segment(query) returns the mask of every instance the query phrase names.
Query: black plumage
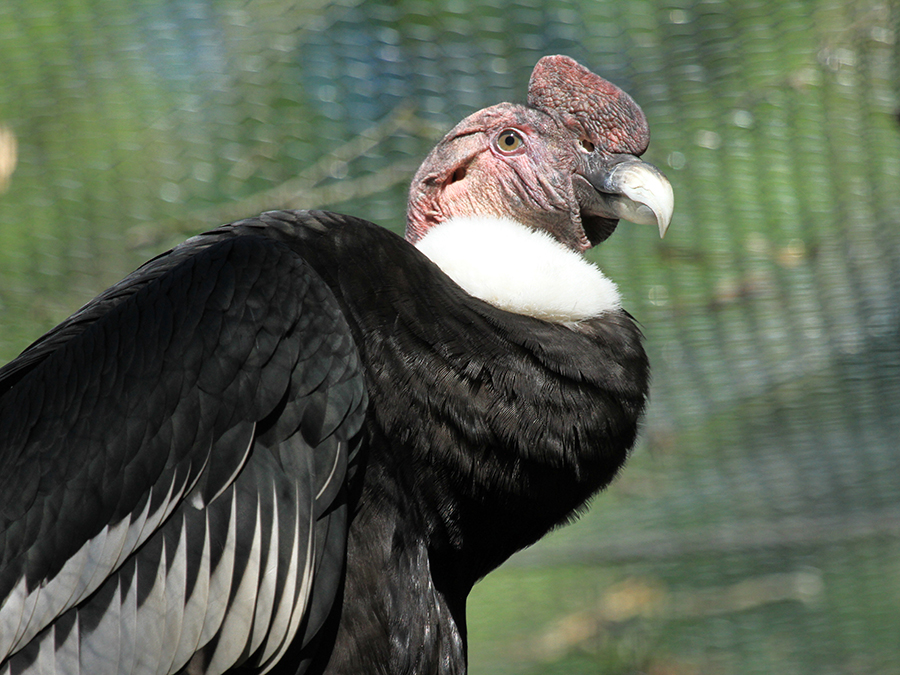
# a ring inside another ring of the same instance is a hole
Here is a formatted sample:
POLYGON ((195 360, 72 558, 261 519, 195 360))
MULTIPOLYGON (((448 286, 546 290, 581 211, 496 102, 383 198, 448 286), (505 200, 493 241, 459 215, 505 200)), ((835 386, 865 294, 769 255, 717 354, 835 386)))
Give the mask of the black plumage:
MULTIPOLYGON (((216 580, 233 597, 249 566, 276 567, 272 596, 283 595, 292 555, 318 554, 318 562, 342 558, 344 543, 328 531, 346 529, 346 464, 353 459, 365 411, 365 388, 352 335, 332 293, 305 261, 276 238, 233 228, 196 238, 141 268, 32 346, 0 374, 0 440, 3 448, 0 489, 4 496, 1 597, 8 597, 22 578, 29 594, 56 576, 90 540, 101 569, 78 584, 73 594, 53 594, 45 611, 50 621, 72 606, 59 622, 75 622, 85 642, 91 637, 78 622, 96 626, 115 598, 133 591, 143 611, 164 613, 167 603, 155 608, 148 601, 160 566, 176 570, 182 589, 165 588, 185 602, 198 584, 215 582, 212 569, 231 565, 234 574, 216 580), (251 550, 256 530, 261 531, 262 550, 251 550), (282 541, 271 539, 275 515, 282 541), (320 547, 309 546, 309 537, 319 538, 320 547)), ((333 574, 316 575, 313 602, 329 606, 338 585, 340 564, 333 574)), ((29 613, 25 602, 21 617, 5 615, 1 634, 9 649, 14 621, 33 625, 24 636, 50 622, 29 613)), ((36 656, 41 636, 11 658, 12 670, 36 656)), ((88 672, 131 672, 125 663, 118 665, 88 672)), ((214 602, 198 598, 206 622, 214 602)), ((114 650, 109 634, 99 633, 103 650, 114 650)), ((138 621, 143 630, 164 619, 138 621)), ((241 644, 237 657, 251 648, 241 644)))
MULTIPOLYGON (((0 372, 0 673, 259 672, 465 672, 465 599, 476 580, 568 517, 614 477, 633 442, 646 400, 649 372, 639 329, 628 313, 616 307, 576 322, 552 322, 503 310, 470 295, 407 241, 366 221, 324 212, 271 212, 200 235, 149 262, 73 315, 0 372)), ((560 138, 579 138, 564 124, 558 124, 560 138)))

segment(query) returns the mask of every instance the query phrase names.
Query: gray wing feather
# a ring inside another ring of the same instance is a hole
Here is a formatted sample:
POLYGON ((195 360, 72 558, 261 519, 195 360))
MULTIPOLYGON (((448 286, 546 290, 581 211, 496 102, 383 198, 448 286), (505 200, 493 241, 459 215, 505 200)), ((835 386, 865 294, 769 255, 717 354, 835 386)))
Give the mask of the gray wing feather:
POLYGON ((128 673, 223 672, 242 662, 264 668, 274 665, 296 639, 306 644, 325 620, 340 580, 346 521, 343 485, 365 407, 365 389, 350 331, 329 288, 295 253, 257 227, 249 237, 227 229, 192 240, 143 268, 87 306, 0 371, 0 486, 12 492, 0 509, 0 673, 128 673))

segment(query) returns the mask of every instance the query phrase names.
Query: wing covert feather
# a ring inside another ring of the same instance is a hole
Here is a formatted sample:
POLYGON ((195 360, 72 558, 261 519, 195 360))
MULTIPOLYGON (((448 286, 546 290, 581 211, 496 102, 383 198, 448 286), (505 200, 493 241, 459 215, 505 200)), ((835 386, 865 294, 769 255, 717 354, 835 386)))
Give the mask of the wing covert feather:
POLYGON ((365 411, 366 393, 356 348, 342 313, 328 286, 283 239, 268 237, 265 228, 225 229, 197 237, 153 260, 77 312, 0 371, 0 672, 38 672, 42 667, 69 672, 176 672, 188 665, 220 673, 240 662, 271 665, 296 637, 306 643, 327 615, 340 577, 346 524, 344 484, 365 411))

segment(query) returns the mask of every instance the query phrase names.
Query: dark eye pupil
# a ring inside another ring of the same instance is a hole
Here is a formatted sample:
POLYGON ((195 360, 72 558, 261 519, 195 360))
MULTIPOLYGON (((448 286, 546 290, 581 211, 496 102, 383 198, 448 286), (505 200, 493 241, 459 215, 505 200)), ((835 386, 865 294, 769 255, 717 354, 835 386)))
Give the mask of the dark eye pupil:
POLYGON ((510 128, 502 131, 496 141, 496 146, 503 150, 511 153, 516 151, 522 146, 524 142, 520 134, 510 128))

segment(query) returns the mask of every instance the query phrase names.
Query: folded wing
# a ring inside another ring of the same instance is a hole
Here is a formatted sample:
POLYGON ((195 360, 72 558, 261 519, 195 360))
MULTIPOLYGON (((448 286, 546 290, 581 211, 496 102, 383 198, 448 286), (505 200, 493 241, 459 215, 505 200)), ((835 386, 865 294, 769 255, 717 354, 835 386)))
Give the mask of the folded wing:
POLYGON ((150 262, 90 303, 0 371, 0 672, 78 672, 173 673, 186 667, 215 674, 241 662, 259 666, 274 663, 292 643, 302 645, 316 633, 331 608, 341 578, 346 537, 347 474, 352 471, 366 397, 355 345, 332 292, 295 251, 260 228, 225 228, 193 239, 150 262))

